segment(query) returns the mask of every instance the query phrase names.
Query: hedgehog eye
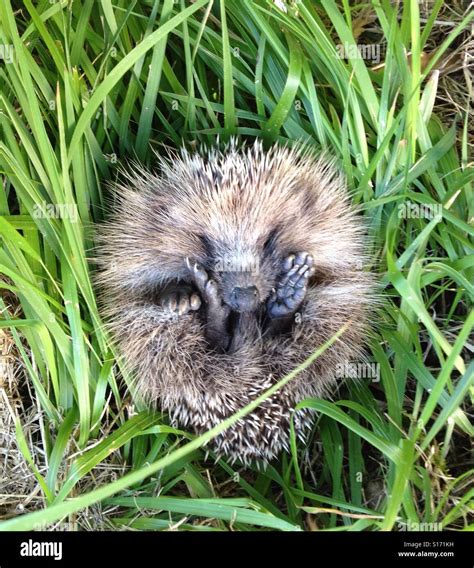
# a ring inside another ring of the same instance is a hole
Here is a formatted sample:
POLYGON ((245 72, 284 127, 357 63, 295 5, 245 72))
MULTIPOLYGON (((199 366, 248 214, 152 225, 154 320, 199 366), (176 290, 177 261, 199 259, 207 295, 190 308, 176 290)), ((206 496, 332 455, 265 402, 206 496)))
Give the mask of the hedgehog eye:
POLYGON ((264 252, 269 254, 273 252, 276 247, 276 243, 278 234, 278 231, 279 230, 275 229, 270 232, 263 246, 264 252))
POLYGON ((198 235, 199 238, 204 249, 205 253, 207 257, 212 258, 213 253, 213 249, 212 240, 208 237, 205 235, 198 235))

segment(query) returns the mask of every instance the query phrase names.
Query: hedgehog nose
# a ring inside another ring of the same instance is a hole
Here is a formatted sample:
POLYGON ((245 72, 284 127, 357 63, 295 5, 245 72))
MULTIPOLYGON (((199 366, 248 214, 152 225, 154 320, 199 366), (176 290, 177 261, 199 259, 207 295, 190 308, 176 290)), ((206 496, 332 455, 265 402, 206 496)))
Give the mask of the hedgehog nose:
POLYGON ((258 292, 256 286, 244 287, 246 288, 238 287, 234 288, 231 294, 231 304, 234 309, 240 312, 249 312, 253 311, 257 308, 258 302, 258 292))

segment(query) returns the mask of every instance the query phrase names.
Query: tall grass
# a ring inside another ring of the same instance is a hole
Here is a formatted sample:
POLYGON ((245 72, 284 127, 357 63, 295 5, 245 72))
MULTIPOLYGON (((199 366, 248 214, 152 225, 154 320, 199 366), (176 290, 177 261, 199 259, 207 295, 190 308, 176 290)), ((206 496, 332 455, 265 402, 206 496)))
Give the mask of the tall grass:
POLYGON ((472 199, 467 139, 467 115, 447 129, 434 111, 439 79, 437 65, 472 19, 467 15, 445 38, 425 67, 421 56, 443 1, 437 0, 422 28, 418 2, 406 1, 401 9, 384 0, 370 4, 386 40, 383 66, 377 70, 360 57, 340 58, 339 46, 355 46, 353 14, 349 2, 299 0, 285 12, 266 0, 127 1, 123 0, 25 1, 19 6, 0 0, 0 44, 14 56, 0 67, 0 165, 4 191, 0 194, 1 288, 15 293, 22 310, 22 319, 9 319, 6 310, 0 326, 11 331, 41 412, 43 464, 36 463, 17 418, 17 441, 39 483, 44 504, 38 511, 3 521, 0 529, 30 529, 41 523, 75 519, 78 512, 100 502, 103 517, 110 526, 162 530, 176 524, 183 530, 265 529, 390 530, 426 524, 466 530, 474 496, 468 460, 472 428, 467 411, 472 401, 474 364, 469 362, 469 339, 474 323, 470 302, 473 294, 472 199), (93 246, 93 225, 106 215, 104 182, 114 177, 116 164, 134 156, 153 165, 153 149, 226 140, 233 135, 282 142, 304 139, 338 156, 355 203, 364 211, 373 241, 374 264, 386 301, 368 353, 380 372, 380 381, 349 381, 331 401, 307 400, 298 406, 317 409, 319 418, 306 448, 292 439, 292 452, 262 470, 239 471, 224 461, 206 461, 204 443, 228 424, 224 423, 199 439, 169 426, 166 417, 135 408, 122 387, 122 374, 98 313, 88 257, 93 246), (130 473, 90 488, 90 475, 113 458, 126 464, 130 473))

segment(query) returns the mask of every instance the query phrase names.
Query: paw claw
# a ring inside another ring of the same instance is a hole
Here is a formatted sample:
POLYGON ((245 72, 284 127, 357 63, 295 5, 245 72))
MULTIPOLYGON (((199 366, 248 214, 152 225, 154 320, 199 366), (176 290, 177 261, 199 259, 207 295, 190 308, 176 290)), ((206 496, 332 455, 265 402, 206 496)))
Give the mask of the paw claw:
POLYGON ((289 255, 283 262, 283 269, 284 271, 288 271, 292 268, 295 257, 295 255, 289 255))
POLYGON ((185 260, 185 264, 188 269, 192 274, 193 271, 193 266, 191 261, 189 257, 186 257, 185 260))
POLYGON ((200 264, 196 262, 191 263, 188 257, 186 263, 191 274, 192 279, 194 283, 197 287, 201 293, 204 293, 206 284, 208 281, 208 275, 204 268, 200 264))

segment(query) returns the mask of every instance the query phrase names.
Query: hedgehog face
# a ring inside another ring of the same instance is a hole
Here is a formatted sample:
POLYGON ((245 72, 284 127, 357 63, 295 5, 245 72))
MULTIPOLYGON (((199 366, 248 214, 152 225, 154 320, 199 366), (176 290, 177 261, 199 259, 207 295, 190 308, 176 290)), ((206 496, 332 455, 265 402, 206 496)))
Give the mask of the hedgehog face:
POLYGON ((277 246, 277 232, 273 231, 264 238, 259 238, 249 242, 248 235, 239 234, 231 236, 224 235, 218 240, 211 239, 205 236, 200 237, 205 250, 206 266, 212 277, 217 283, 224 302, 235 312, 253 312, 266 300, 275 285, 281 260, 277 246))

